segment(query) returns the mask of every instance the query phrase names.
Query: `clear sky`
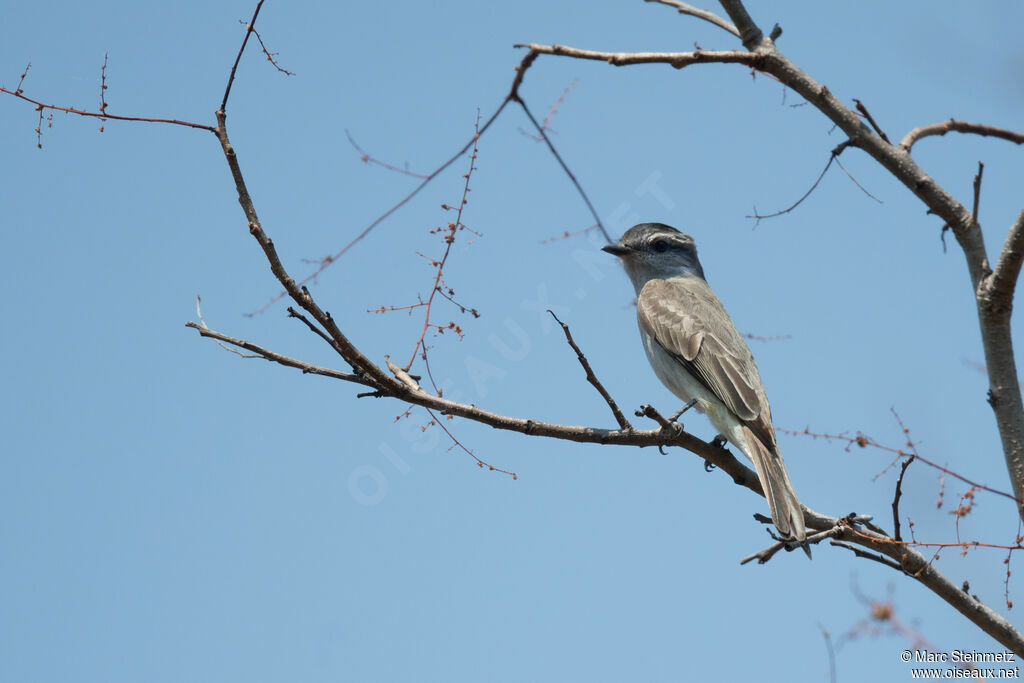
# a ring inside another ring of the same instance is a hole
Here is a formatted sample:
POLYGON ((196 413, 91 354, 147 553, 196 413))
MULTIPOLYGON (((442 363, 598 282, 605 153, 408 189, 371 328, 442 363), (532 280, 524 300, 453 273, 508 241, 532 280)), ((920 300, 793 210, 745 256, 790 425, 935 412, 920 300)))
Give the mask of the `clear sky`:
MULTIPOLYGON (((824 628, 833 635, 839 680, 907 680, 899 653, 912 642, 885 623, 866 628, 867 599, 892 600, 901 624, 942 650, 996 650, 999 646, 934 596, 892 571, 827 546, 750 567, 737 561, 770 541, 752 515, 768 506, 690 453, 593 446, 530 438, 460 421, 445 424, 468 449, 519 478, 481 470, 418 410, 387 399, 355 398, 358 387, 231 355, 187 328, 199 293, 209 326, 298 358, 345 369, 329 349, 278 306, 246 318, 279 291, 238 207, 228 170, 212 134, 165 125, 87 121, 57 113, 36 149, 37 114, 21 101, 0 97, 3 320, 0 355, 0 675, 4 681, 524 681, 829 680, 824 628)), ((742 331, 779 340, 752 343, 779 428, 868 435, 889 446, 902 445, 896 410, 922 455, 995 488, 1009 489, 986 391, 978 329, 963 255, 916 199, 854 148, 841 161, 878 204, 835 167, 798 211, 756 225, 747 214, 784 208, 804 193, 842 137, 823 116, 772 80, 734 65, 625 67, 542 56, 528 74, 521 93, 539 116, 574 83, 551 123, 552 137, 616 237, 636 221, 666 222, 696 236, 706 274, 742 331)), ((621 51, 734 49, 739 43, 709 24, 642 2, 268 3, 257 28, 291 78, 278 73, 254 50, 243 59, 229 108, 229 129, 264 225, 297 277, 350 240, 419 181, 362 163, 345 130, 374 158, 428 173, 470 137, 478 110, 486 117, 500 103, 522 54, 512 44, 533 41, 621 51)), ((460 234, 444 274, 459 301, 482 312, 475 320, 440 302, 436 318, 461 324, 466 337, 428 337, 432 371, 449 396, 512 415, 604 427, 615 425, 544 308, 566 321, 609 391, 629 413, 644 402, 670 413, 679 405, 648 369, 636 331, 630 284, 595 235, 541 244, 593 221, 545 148, 520 132, 526 117, 510 108, 483 138, 464 221, 481 235, 460 234)), ((1024 129, 1020 3, 750 3, 756 22, 785 29, 777 45, 845 102, 860 98, 891 137, 949 117, 1024 129)), ((6 3, 0 28, 0 83, 11 88, 30 61, 25 93, 55 103, 97 108, 106 52, 109 112, 212 122, 252 2, 107 2, 6 3)), ((443 243, 428 231, 451 220, 440 204, 458 202, 466 163, 461 160, 319 277, 312 292, 373 359, 409 357, 423 321, 420 313, 371 314, 366 309, 411 303, 430 292, 432 269, 417 252, 439 256, 443 243)), ((803 502, 824 513, 872 513, 889 528, 895 475, 886 452, 779 434, 792 478, 803 502)), ((1021 207, 1024 152, 1008 142, 952 135, 920 142, 914 154, 931 175, 966 203, 979 159, 986 162, 980 216, 992 256, 1021 207)), ((941 510, 938 472, 916 464, 907 473, 902 509, 922 541, 956 540, 952 510, 967 487, 947 477, 941 510)), ((936 566, 1005 614, 1003 550, 945 551, 936 566)), ((1018 527, 1010 502, 979 493, 975 511, 958 525, 962 539, 1011 544, 1018 527)), ((715 435, 705 417, 690 415, 685 426, 704 439, 715 435)), ((1009 594, 1024 603, 1024 587, 1014 574, 1009 594)))

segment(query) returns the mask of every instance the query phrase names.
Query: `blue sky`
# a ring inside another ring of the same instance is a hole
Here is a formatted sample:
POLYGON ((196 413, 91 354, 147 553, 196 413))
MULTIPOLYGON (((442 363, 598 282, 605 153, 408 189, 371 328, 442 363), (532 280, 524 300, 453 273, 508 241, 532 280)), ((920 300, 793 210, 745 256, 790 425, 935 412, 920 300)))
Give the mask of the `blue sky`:
MULTIPOLYGON (((688 453, 591 446, 522 437, 455 420, 446 426, 481 458, 520 477, 482 471, 419 411, 385 399, 356 399, 357 387, 234 356, 185 328, 200 294, 209 326, 295 357, 344 369, 327 347, 277 306, 246 318, 278 291, 239 210, 228 170, 212 134, 174 127, 82 120, 57 113, 37 149, 33 108, 0 98, 3 233, 0 444, 0 668, 10 681, 214 681, 829 680, 823 627, 833 635, 840 680, 904 680, 906 637, 857 630, 869 612, 862 596, 893 600, 899 619, 942 650, 996 650, 996 644, 925 590, 845 551, 819 546, 812 562, 792 553, 761 567, 737 564, 769 539, 751 516, 767 505, 688 453)), ((575 82, 552 122, 553 139, 615 236, 637 221, 664 221, 696 236, 707 276, 743 332, 786 340, 752 343, 779 428, 868 435, 897 448, 902 441, 895 408, 924 456, 996 489, 1009 488, 982 375, 978 328, 962 254, 918 201, 853 148, 841 160, 877 204, 835 167, 798 211, 757 225, 746 215, 785 207, 803 194, 841 138, 824 117, 768 78, 735 66, 620 68, 542 56, 521 91, 538 116, 575 82)), ((502 100, 521 55, 511 44, 533 41, 621 51, 737 47, 729 35, 664 7, 636 3, 312 3, 267 1, 258 28, 292 78, 277 73, 254 50, 245 55, 229 106, 229 129, 263 222, 295 276, 339 248, 412 188, 415 180, 361 163, 344 130, 377 158, 424 173, 449 156, 502 100)), ((482 235, 460 234, 444 274, 461 301, 482 311, 476 320, 439 305, 438 318, 460 322, 466 337, 429 337, 431 368, 449 396, 512 415, 607 427, 615 424, 544 308, 556 310, 624 410, 649 402, 670 413, 679 403, 659 384, 642 356, 627 278, 594 235, 540 244, 593 221, 548 151, 519 131, 529 123, 512 108, 483 137, 464 222, 482 235)), ((891 137, 951 117, 1021 129, 1021 6, 1012 2, 899 4, 871 1, 750 7, 761 26, 782 25, 779 47, 846 102, 860 98, 891 137)), ((108 112, 212 122, 251 3, 24 3, 7 7, 0 33, 0 83, 11 88, 29 61, 26 94, 61 104, 98 107, 101 63, 108 52, 108 112)), ((319 277, 312 291, 372 359, 408 358, 423 321, 419 314, 366 312, 429 294, 432 270, 416 252, 439 255, 443 244, 428 231, 451 219, 439 204, 458 202, 466 163, 460 161, 319 277)), ((805 504, 826 513, 874 513, 888 528, 895 475, 883 451, 779 435, 795 486, 805 504)), ((1020 206, 1021 150, 1007 142, 954 135, 919 142, 914 155, 930 174, 966 203, 978 160, 986 162, 980 217, 993 256, 1020 206)), ((947 478, 943 509, 937 472, 915 464, 907 473, 902 509, 921 540, 955 540, 951 510, 966 487, 947 478)), ((937 567, 1005 613, 1003 551, 944 552, 937 567)), ((1010 544, 1018 530, 1011 503, 983 493, 958 531, 964 539, 1010 544)), ((714 436, 707 419, 693 414, 685 425, 704 439, 714 436)))

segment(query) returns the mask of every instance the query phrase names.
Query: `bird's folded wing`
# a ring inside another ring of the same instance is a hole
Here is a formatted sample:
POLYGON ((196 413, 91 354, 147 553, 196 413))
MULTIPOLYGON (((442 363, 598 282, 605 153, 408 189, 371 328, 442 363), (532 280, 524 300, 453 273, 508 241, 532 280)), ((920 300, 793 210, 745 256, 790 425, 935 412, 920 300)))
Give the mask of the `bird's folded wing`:
POLYGON ((637 301, 639 326, 651 336, 686 369, 726 405, 737 417, 745 422, 767 444, 774 444, 769 412, 758 372, 751 353, 718 298, 703 280, 696 278, 671 280, 651 280, 643 288, 637 301))

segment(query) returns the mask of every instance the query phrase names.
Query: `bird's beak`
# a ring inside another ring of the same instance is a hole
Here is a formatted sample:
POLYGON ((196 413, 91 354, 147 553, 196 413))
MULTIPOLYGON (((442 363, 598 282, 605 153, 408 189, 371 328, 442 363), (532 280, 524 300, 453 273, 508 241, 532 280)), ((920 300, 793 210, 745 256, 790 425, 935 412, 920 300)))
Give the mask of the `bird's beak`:
POLYGON ((631 254, 634 250, 628 247, 626 247, 620 244, 610 244, 602 247, 602 250, 610 254, 621 257, 631 254))

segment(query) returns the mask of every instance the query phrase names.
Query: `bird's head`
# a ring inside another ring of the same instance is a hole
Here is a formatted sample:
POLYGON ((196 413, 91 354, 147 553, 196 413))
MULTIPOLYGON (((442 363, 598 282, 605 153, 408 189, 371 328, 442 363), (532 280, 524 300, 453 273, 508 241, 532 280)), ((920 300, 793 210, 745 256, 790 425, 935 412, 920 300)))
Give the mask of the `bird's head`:
POLYGON ((620 257, 638 293, 646 282, 652 279, 665 279, 683 276, 693 276, 704 279, 704 274, 698 258, 696 246, 692 237, 664 224, 656 223, 643 223, 634 226, 625 232, 617 243, 602 247, 603 251, 620 257))

